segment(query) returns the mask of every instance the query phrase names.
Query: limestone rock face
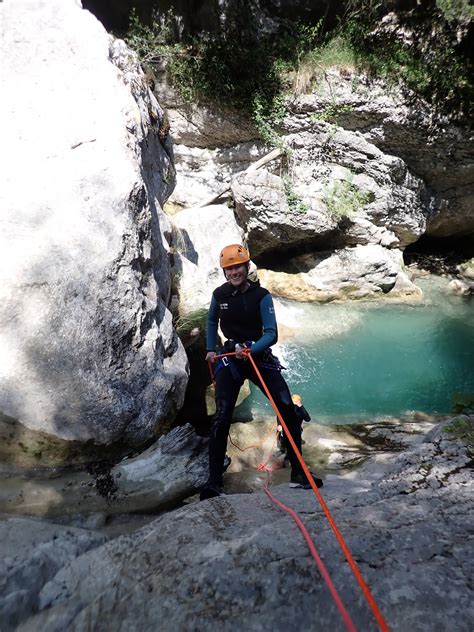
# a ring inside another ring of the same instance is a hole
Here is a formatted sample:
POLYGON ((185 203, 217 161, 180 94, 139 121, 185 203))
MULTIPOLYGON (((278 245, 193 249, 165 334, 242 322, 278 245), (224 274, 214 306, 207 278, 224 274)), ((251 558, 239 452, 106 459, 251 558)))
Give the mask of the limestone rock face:
MULTIPOLYGON (((289 120, 288 130, 294 132, 308 127, 308 118, 316 122, 327 121, 339 128, 362 137, 385 156, 398 161, 400 166, 399 183, 407 182, 410 188, 419 191, 426 223, 426 234, 439 237, 474 233, 474 213, 472 198, 474 186, 473 136, 470 127, 462 128, 453 124, 434 122, 428 107, 419 102, 414 108, 396 91, 390 91, 382 84, 369 84, 363 76, 355 76, 350 73, 333 70, 326 73, 326 80, 318 84, 318 94, 304 95, 292 101, 293 116, 289 120), (423 188, 416 184, 423 182, 423 188)), ((399 196, 397 205, 392 205, 392 209, 406 205, 399 196)), ((352 157, 339 155, 348 164, 352 157)), ((334 134, 334 127, 329 130, 329 135, 334 134)))
POLYGON ((314 89, 286 100, 287 113, 280 129, 280 142, 287 150, 285 156, 260 169, 243 173, 245 168, 270 150, 262 142, 244 135, 252 131, 243 127, 242 136, 235 136, 235 125, 221 116, 222 129, 217 132, 211 125, 200 130, 208 148, 202 148, 199 136, 184 135, 178 122, 175 151, 179 159, 178 171, 180 182, 174 194, 176 203, 182 206, 193 205, 222 189, 223 182, 229 183, 235 204, 235 215, 251 254, 261 266, 274 269, 274 280, 280 274, 279 285, 287 284, 286 294, 306 300, 327 300, 328 294, 337 297, 384 296, 411 297, 420 295, 403 269, 402 251, 424 235, 441 236, 472 233, 474 229, 472 204, 473 180, 472 142, 468 130, 449 125, 444 129, 434 124, 428 107, 413 108, 400 92, 346 70, 332 69, 313 79, 314 89), (297 260, 299 252, 327 261, 312 274, 313 289, 304 281, 297 260), (318 283, 327 284, 329 275, 333 277, 333 288, 317 289, 318 283), (354 290, 341 293, 344 284, 354 290), (334 258, 326 256, 332 250, 334 258), (369 259, 360 258, 366 252, 369 259))
MULTIPOLYGON (((231 147, 225 146, 211 147, 217 141, 215 137, 210 147, 189 146, 178 143, 174 145, 174 157, 176 170, 177 184, 166 206, 166 210, 173 205, 179 210, 201 204, 203 200, 215 194, 238 173, 260 157, 261 150, 258 143, 252 142, 239 142, 231 147)), ((173 132, 172 136, 175 143, 177 138, 172 127, 173 132)), ((224 122, 224 133, 227 128, 224 122)))
POLYGON ((233 175, 244 169, 259 157, 262 144, 257 142, 258 132, 248 119, 227 108, 186 103, 175 89, 169 84, 166 74, 166 65, 158 63, 153 66, 156 76, 155 93, 166 111, 173 141, 173 153, 177 179, 176 186, 169 199, 166 209, 190 207, 198 204, 221 188, 223 184, 229 182, 233 175))
POLYGON ((172 94, 171 103, 167 103, 166 96, 164 102, 167 106, 167 111, 174 141, 179 145, 184 145, 190 148, 214 149, 232 145, 239 145, 253 140, 257 134, 254 126, 241 116, 230 110, 215 110, 205 106, 187 105, 179 101, 172 103, 177 96, 173 91, 166 94, 172 94))
MULTIPOLYGON (((38 597, 38 613, 23 621, 21 631, 98 628, 106 621, 111 628, 178 630, 199 629, 228 631, 240 628, 244 619, 246 629, 254 631, 265 629, 338 630, 344 626, 298 528, 291 518, 262 492, 223 496, 166 513, 132 535, 123 536, 72 560, 41 588, 38 597)), ((471 543, 468 535, 472 531, 471 462, 468 446, 451 434, 431 431, 425 441, 397 454, 377 454, 374 461, 344 477, 328 476, 321 492, 391 631, 406 632, 407 628, 423 632, 446 629, 447 621, 452 629, 466 632, 472 628, 471 543)), ((300 515, 357 629, 371 631, 378 627, 346 562, 342 551, 312 491, 292 490, 286 485, 272 485, 271 492, 300 515)))
POLYGON ((321 202, 317 202, 310 207, 292 208, 285 194, 283 179, 263 169, 258 171, 241 174, 234 179, 232 185, 232 190, 236 205, 235 211, 238 222, 242 227, 252 255, 257 256, 269 251, 273 252, 282 248, 307 242, 314 242, 317 237, 323 237, 330 239, 337 226, 337 222, 330 218, 324 211, 324 207, 321 202))
POLYGON ((136 444, 153 437, 156 429, 181 404, 187 379, 187 361, 166 307, 170 290, 168 243, 170 224, 160 208, 173 187, 173 168, 161 123, 163 111, 149 89, 135 57, 123 43, 110 37, 97 20, 75 0, 25 0, 3 2, 3 108, 9 122, 3 133, 2 146, 6 152, 1 193, 0 272, 0 413, 29 427, 64 439, 105 444, 123 439, 136 444))

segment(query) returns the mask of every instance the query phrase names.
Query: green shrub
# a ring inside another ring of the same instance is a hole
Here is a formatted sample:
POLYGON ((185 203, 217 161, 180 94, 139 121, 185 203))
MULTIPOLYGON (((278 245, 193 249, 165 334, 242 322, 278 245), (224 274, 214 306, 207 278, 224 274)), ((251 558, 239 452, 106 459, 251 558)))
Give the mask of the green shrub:
POLYGON ((471 5, 470 0, 436 0, 436 5, 442 16, 449 22, 468 22, 474 20, 474 7, 471 5))
POLYGON ((289 210, 294 213, 299 214, 308 213, 309 208, 303 201, 300 196, 296 193, 291 179, 289 175, 285 175, 282 179, 285 194, 289 210))
POLYGON ((263 35, 257 31, 255 20, 249 8, 248 13, 228 20, 228 25, 219 33, 202 33, 197 36, 178 36, 174 15, 156 16, 149 26, 140 23, 136 12, 132 12, 126 40, 145 64, 164 60, 172 83, 187 102, 212 102, 237 109, 253 120, 263 137, 271 144, 278 143, 277 126, 283 115, 284 95, 290 91, 298 94, 314 87, 329 67, 356 68, 373 76, 381 76, 394 83, 408 88, 408 95, 425 99, 439 112, 455 117, 467 116, 473 95, 472 64, 469 55, 468 30, 472 22, 474 10, 467 0, 433 0, 409 11, 392 11, 393 21, 382 21, 387 14, 386 4, 378 0, 349 0, 340 7, 340 25, 329 31, 321 19, 314 24, 288 23, 279 33, 263 35), (299 87, 295 91, 294 80, 299 79, 299 87))
POLYGON ((208 313, 208 309, 199 309, 189 313, 178 315, 175 320, 174 325, 178 335, 182 339, 191 335, 193 331, 199 329, 201 332, 205 331, 206 327, 208 313))
POLYGON ((312 67, 316 72, 333 67, 354 68, 356 64, 356 56, 352 45, 347 37, 342 33, 331 38, 321 46, 317 46, 309 51, 302 60, 302 63, 306 64, 312 67))
POLYGON ((172 58, 182 52, 182 47, 175 40, 175 36, 171 25, 172 19, 172 15, 168 13, 160 19, 155 19, 150 27, 142 22, 134 8, 130 11, 129 22, 129 27, 124 37, 126 42, 138 55, 143 64, 148 64, 156 61, 164 57, 168 58, 172 58))
POLYGON ((327 192, 325 199, 325 203, 330 216, 336 219, 341 219, 345 217, 352 220, 369 201, 369 194, 362 191, 350 180, 337 180, 327 192))
POLYGON ((289 31, 277 35, 261 36, 248 25, 246 31, 240 31, 236 28, 218 33, 205 33, 179 41, 173 33, 172 23, 173 19, 171 13, 164 18, 155 17, 150 26, 143 25, 138 18, 136 12, 132 12, 128 31, 124 39, 139 55, 143 63, 153 63, 164 59, 170 81, 187 102, 208 101, 236 109, 246 114, 269 139, 273 145, 277 140, 270 130, 284 116, 283 96, 288 84, 288 74, 297 67, 305 53, 314 46, 320 32, 320 24, 314 25, 293 24, 289 31))
POLYGON ((380 76, 410 90, 407 96, 424 99, 440 114, 448 115, 453 118, 461 118, 468 115, 473 96, 472 63, 469 54, 469 28, 474 12, 466 0, 438 0, 413 10, 393 13, 394 21, 385 24, 381 21, 386 12, 383 3, 373 0, 351 0, 348 5, 343 25, 341 29, 356 53, 357 66, 373 76, 380 76))
POLYGON ((318 122, 325 122, 330 123, 336 120, 341 115, 346 114, 352 111, 352 107, 348 104, 340 104, 332 103, 322 112, 318 114, 311 115, 311 120, 318 122))

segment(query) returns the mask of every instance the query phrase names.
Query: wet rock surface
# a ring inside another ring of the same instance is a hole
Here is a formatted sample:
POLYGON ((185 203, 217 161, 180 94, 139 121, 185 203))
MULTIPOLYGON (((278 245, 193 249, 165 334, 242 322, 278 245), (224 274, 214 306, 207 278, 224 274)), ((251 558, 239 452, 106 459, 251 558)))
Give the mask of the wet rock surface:
POLYGON ((132 458, 126 459, 115 465, 105 462, 92 464, 87 470, 63 471, 52 470, 34 475, 28 474, 3 479, 0 492, 0 512, 53 518, 74 514, 88 514, 100 512, 110 515, 132 512, 157 512, 177 504, 197 491, 207 478, 207 440, 197 435, 189 424, 170 431, 142 453, 132 458))
MULTIPOLYGON (((38 613, 33 609, 18 630, 103 629, 104 620, 114 629, 209 630, 233 630, 244 622, 247 630, 342 629, 342 623, 295 523, 262 492, 228 495, 200 503, 193 503, 161 516, 135 533, 117 538, 70 561, 38 591, 38 613)), ((362 467, 345 476, 327 475, 322 494, 392 631, 445 631, 448 627, 462 632, 470 630, 473 613, 472 574, 472 448, 466 440, 474 419, 458 416, 447 431, 443 423, 407 442, 412 446, 399 453, 378 452, 362 467)), ((298 512, 307 527, 358 629, 370 631, 378 629, 318 504, 311 491, 291 490, 285 485, 275 485, 271 492, 298 512)))

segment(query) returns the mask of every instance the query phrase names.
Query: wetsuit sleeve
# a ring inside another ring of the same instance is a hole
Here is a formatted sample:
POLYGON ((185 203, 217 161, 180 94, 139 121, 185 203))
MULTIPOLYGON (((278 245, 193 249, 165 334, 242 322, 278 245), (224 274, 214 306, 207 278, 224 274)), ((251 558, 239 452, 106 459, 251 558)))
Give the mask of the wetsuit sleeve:
POLYGON ((219 318, 219 307, 218 303, 213 293, 209 309, 207 324, 207 351, 215 351, 217 342, 217 334, 219 318))
POLYGON ((260 311, 263 328, 263 336, 252 345, 252 353, 256 354, 261 353, 266 349, 277 342, 278 337, 276 320, 272 296, 270 294, 266 294, 262 299, 260 303, 260 311))

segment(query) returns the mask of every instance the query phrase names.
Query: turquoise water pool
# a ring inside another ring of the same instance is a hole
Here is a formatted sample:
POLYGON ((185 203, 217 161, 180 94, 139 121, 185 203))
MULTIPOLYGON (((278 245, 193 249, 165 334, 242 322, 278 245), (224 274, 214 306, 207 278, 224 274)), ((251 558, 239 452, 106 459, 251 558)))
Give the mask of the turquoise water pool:
MULTIPOLYGON (((353 423, 420 412, 445 414, 452 411, 455 395, 460 392, 474 393, 474 300, 449 296, 445 290, 447 279, 432 279, 418 282, 427 297, 423 304, 409 305, 363 303, 330 304, 326 305, 285 303, 276 311, 280 321, 299 325, 295 336, 279 343, 274 349, 287 369, 284 374, 292 391, 300 393, 312 418, 323 423, 353 423)), ((236 419, 252 419, 273 414, 270 405, 255 387, 251 396, 236 411, 236 419)))

